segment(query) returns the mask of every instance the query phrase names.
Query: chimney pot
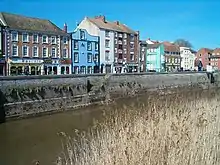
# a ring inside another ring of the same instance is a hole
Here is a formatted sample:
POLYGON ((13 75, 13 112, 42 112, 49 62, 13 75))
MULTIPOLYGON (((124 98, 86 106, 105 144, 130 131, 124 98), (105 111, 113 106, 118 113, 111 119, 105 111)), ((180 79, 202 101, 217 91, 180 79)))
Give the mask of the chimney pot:
POLYGON ((64 23, 63 31, 67 33, 67 25, 68 24, 64 23))

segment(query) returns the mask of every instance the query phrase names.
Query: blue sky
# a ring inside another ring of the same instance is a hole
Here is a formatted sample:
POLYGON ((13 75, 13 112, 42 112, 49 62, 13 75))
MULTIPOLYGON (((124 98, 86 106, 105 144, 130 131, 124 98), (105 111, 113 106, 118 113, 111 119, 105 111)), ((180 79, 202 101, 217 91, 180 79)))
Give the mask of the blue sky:
POLYGON ((0 11, 10 12, 34 17, 45 18, 50 20, 62 28, 65 21, 68 25, 68 30, 73 31, 76 25, 76 22, 79 22, 86 16, 92 17, 101 14, 106 16, 108 20, 114 21, 117 20, 127 25, 134 30, 140 30, 140 39, 145 39, 150 38, 156 40, 162 40, 173 41, 178 38, 182 38, 190 41, 194 47, 194 49, 198 49, 202 47, 206 47, 213 48, 220 47, 220 24, 219 20, 220 16, 220 2, 216 0, 209 1, 207 0, 132 0, 0 0, 0 11))

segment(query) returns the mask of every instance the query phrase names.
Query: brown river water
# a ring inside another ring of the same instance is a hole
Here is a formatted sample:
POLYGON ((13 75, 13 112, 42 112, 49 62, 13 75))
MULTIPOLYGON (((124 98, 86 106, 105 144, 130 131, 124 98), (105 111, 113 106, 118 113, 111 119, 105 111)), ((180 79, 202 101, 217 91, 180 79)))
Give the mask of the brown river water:
POLYGON ((9 121, 3 124, 0 124, 0 165, 32 165, 32 161, 39 160, 41 165, 54 165, 57 157, 62 151, 62 137, 60 137, 59 132, 64 132, 73 137, 75 136, 74 129, 83 130, 87 130, 93 124, 94 120, 101 120, 102 118, 103 111, 110 111, 110 109, 114 109, 119 108, 125 105, 129 106, 130 105, 134 106, 143 102, 146 100, 144 96, 138 96, 140 97, 133 98, 121 99, 114 103, 110 105, 100 105, 92 106, 84 108, 77 110, 40 117, 20 120, 14 121, 9 121))

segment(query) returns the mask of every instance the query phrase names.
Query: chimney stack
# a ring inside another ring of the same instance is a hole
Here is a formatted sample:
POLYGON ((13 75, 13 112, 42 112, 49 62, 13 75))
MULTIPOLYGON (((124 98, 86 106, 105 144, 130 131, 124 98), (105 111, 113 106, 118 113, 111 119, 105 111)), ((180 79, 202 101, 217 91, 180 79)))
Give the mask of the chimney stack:
POLYGON ((119 21, 115 21, 115 24, 118 25, 121 23, 119 21))
POLYGON ((67 33, 67 25, 68 24, 64 23, 63 31, 66 33, 67 33))
POLYGON ((101 15, 98 16, 95 16, 95 19, 99 19, 103 21, 104 22, 106 22, 104 14, 103 16, 101 15))

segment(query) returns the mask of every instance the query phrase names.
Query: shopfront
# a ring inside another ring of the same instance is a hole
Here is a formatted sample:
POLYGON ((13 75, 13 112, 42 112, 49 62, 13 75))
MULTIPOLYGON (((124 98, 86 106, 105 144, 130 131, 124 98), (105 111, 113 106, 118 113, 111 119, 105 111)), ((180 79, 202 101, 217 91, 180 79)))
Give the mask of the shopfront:
POLYGON ((6 66, 5 68, 6 64, 5 59, 0 59, 0 76, 6 76, 6 68, 5 70, 6 66))
POLYGON ((59 60, 55 59, 44 59, 44 63, 43 61, 44 65, 43 74, 46 75, 58 75, 60 71, 59 64, 59 60))
POLYGON ((43 60, 29 59, 11 59, 9 65, 8 63, 9 75, 15 75, 13 76, 20 75, 41 75, 41 71, 43 60))
POLYGON ((129 73, 138 72, 138 64, 127 64, 127 69, 129 73))
POLYGON ((59 73, 64 74, 71 74, 71 60, 69 59, 60 59, 59 63, 60 63, 61 72, 59 73))

